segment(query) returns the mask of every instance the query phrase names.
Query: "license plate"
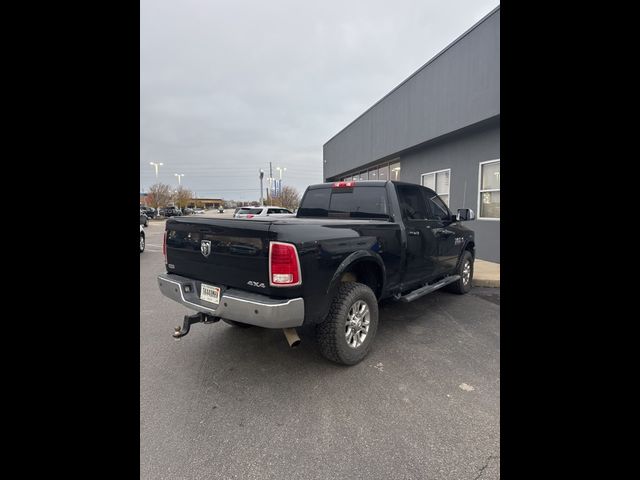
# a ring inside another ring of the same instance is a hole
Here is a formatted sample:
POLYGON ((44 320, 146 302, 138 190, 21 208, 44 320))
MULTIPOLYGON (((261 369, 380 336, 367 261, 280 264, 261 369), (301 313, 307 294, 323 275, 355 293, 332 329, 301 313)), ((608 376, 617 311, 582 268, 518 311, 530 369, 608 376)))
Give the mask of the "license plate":
POLYGON ((218 287, 207 285, 205 284, 201 284, 201 290, 200 299, 214 304, 218 305, 220 301, 220 288, 218 287))

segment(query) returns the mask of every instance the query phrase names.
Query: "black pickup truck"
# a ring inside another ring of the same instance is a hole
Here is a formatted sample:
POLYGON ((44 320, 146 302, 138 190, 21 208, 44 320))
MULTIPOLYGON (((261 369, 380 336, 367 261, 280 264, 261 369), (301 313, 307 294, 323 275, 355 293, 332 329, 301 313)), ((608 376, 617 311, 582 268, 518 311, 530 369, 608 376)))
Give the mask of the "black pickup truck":
POLYGON ((163 248, 167 273, 157 277, 162 294, 198 313, 185 316, 182 327, 177 326, 173 336, 179 338, 187 334, 192 324, 222 321, 238 327, 258 326, 283 329, 289 344, 294 347, 300 341, 295 328, 307 324, 314 325, 321 352, 328 360, 349 365, 360 362, 370 349, 378 327, 378 301, 388 298, 409 302, 442 287, 462 295, 470 290, 475 252, 474 233, 460 222, 476 218, 472 210, 460 209, 455 216, 433 190, 418 185, 394 181, 356 181, 319 184, 307 187, 296 217, 280 219, 268 217, 248 220, 180 217, 167 220, 163 248))

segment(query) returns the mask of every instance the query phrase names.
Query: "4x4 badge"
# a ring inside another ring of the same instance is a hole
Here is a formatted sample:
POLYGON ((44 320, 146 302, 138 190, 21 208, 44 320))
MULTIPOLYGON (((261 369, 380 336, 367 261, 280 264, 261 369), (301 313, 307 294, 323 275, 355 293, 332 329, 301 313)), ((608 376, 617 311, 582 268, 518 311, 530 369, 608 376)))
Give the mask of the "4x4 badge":
POLYGON ((201 243, 201 252, 204 257, 208 257, 211 251, 211 241, 207 240, 202 240, 201 243))

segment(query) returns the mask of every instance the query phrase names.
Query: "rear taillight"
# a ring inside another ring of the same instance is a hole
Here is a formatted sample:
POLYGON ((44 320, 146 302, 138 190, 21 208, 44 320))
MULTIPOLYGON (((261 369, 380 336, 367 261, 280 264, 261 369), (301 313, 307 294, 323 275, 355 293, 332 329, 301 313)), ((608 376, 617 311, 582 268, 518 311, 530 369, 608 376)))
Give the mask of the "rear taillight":
POLYGON ((248 214, 247 213, 246 218, 250 218, 249 219, 254 217, 254 215, 252 214, 248 214))
POLYGON ((276 242, 271 242, 269 249, 269 271, 270 285, 275 287, 282 286, 296 286, 302 284, 300 265, 297 251, 294 245, 286 243, 276 242))
POLYGON ((163 241, 163 248, 162 248, 165 264, 167 264, 167 250, 166 246, 167 240, 167 231, 164 232, 163 241))

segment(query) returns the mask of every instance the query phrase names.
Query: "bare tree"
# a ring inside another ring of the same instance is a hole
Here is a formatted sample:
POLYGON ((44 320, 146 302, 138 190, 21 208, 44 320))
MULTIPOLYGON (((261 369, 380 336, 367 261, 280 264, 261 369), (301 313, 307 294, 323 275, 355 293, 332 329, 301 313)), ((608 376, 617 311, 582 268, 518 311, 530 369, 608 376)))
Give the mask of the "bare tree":
POLYGON ((171 200, 171 190, 169 185, 158 183, 153 185, 149 188, 148 203, 154 207, 157 211, 159 208, 166 207, 171 200))
POLYGON ((300 201, 300 195, 298 191, 294 187, 288 186, 284 186, 278 198, 278 205, 290 210, 294 210, 299 207, 300 201))
POLYGON ((176 206, 182 209, 186 207, 188 203, 192 200, 193 196, 193 192, 183 186, 179 186, 175 191, 173 195, 173 200, 176 206))

